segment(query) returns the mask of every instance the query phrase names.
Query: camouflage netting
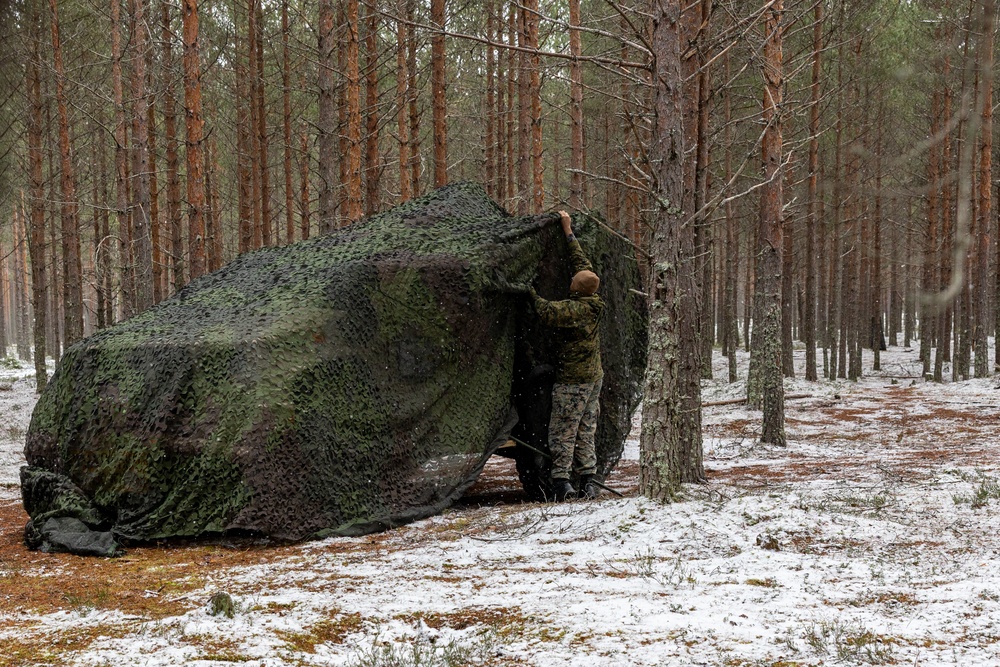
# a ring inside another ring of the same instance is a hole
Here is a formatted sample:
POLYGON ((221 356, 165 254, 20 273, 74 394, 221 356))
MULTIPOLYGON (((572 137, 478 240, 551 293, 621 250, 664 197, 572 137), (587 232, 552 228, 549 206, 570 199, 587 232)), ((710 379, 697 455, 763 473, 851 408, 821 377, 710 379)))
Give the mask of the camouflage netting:
MULTIPOLYGON (((85 339, 68 350, 36 406, 26 440, 22 493, 30 520, 25 537, 29 547, 85 553, 113 552, 117 542, 246 532, 289 541, 332 534, 353 535, 386 528, 442 511, 475 481, 488 457, 510 436, 544 450, 552 354, 525 297, 510 286, 530 282, 547 298, 565 298, 569 281, 566 247, 554 215, 511 217, 474 184, 448 186, 331 235, 246 254, 219 271, 196 280, 173 297, 130 320, 85 339)), ((602 276, 602 293, 608 305, 602 325, 605 377, 598 448, 602 475, 617 463, 639 395, 645 355, 645 306, 638 289, 638 272, 630 244, 582 218, 575 223, 582 244, 602 276)), ((544 492, 544 458, 522 447, 514 453, 532 495, 544 492)))

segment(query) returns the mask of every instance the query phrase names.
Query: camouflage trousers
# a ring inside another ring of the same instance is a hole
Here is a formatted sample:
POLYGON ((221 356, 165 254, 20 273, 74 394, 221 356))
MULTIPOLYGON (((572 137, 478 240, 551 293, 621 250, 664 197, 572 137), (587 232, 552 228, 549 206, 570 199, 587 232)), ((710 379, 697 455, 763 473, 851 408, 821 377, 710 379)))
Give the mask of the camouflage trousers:
POLYGON ((555 384, 553 391, 548 443, 552 459, 552 479, 569 479, 573 469, 582 474, 594 474, 596 470, 595 436, 600 410, 599 398, 602 385, 602 379, 584 384, 555 384))

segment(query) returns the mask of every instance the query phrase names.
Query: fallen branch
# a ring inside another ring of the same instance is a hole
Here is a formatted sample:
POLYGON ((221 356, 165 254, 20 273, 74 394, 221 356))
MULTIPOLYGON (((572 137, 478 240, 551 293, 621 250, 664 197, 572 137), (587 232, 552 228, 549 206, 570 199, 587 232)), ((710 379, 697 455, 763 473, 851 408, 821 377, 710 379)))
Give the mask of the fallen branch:
MULTIPOLYGON (((719 401, 703 402, 701 407, 707 407, 742 404, 747 402, 747 397, 725 400, 719 401)), ((784 396, 784 400, 793 400, 813 397, 813 394, 793 394, 784 396)))

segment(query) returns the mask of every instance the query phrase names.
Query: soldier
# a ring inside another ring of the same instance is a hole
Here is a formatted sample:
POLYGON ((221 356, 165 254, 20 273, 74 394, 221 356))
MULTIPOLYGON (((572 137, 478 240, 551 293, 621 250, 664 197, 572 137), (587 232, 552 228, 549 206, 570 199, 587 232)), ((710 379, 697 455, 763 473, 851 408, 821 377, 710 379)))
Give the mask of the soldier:
POLYGON ((557 369, 549 428, 549 448, 552 459, 552 478, 556 500, 561 501, 578 494, 569 481, 574 464, 580 475, 579 497, 591 499, 598 495, 598 488, 594 481, 596 470, 595 433, 600 409, 599 402, 603 376, 600 353, 599 324, 604 306, 602 299, 596 294, 600 281, 574 235, 569 214, 559 210, 562 228, 568 243, 573 274, 570 286, 570 299, 550 301, 540 297, 531 289, 535 310, 541 322, 552 329, 556 341, 557 369))

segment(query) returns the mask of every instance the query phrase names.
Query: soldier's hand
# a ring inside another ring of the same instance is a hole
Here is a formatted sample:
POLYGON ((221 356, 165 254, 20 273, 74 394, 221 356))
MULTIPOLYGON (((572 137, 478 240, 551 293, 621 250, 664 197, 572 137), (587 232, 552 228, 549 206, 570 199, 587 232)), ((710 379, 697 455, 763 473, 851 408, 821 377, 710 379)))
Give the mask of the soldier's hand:
POLYGON ((573 232, 571 224, 571 218, 568 212, 561 210, 558 213, 560 217, 561 226, 565 235, 568 236, 572 234, 573 232))
POLYGON ((529 294, 532 292, 532 288, 528 284, 524 283, 513 283, 508 285, 508 291, 512 293, 521 294, 529 294))

